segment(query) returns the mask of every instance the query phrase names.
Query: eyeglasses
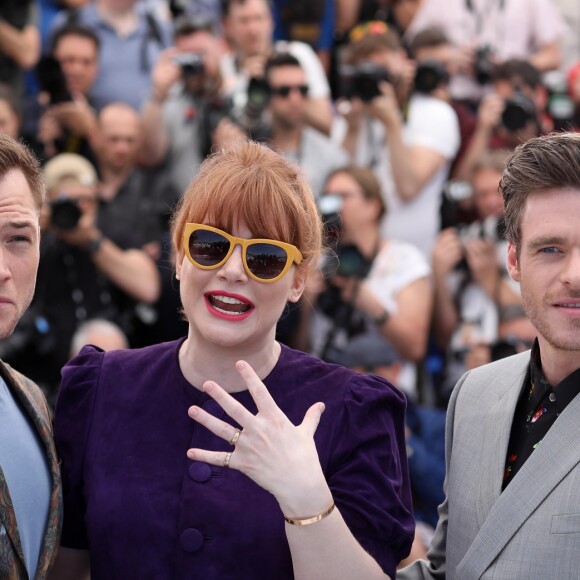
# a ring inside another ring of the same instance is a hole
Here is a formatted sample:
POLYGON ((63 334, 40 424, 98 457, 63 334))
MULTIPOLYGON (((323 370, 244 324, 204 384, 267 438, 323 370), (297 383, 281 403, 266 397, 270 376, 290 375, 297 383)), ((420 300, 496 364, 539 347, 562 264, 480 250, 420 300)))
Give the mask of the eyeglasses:
POLYGON ((272 95, 279 96, 285 98, 289 96, 291 92, 296 91, 300 92, 301 96, 306 97, 308 94, 309 87, 305 84, 300 85, 284 85, 277 87, 271 87, 270 91, 272 95))
POLYGON ((272 239, 246 239, 233 236, 219 229, 205 225, 193 223, 186 223, 182 238, 183 249, 190 262, 200 269, 209 270, 218 268, 225 264, 238 244, 242 247, 242 259, 245 270, 251 278, 260 282, 272 283, 280 279, 286 274, 293 263, 300 264, 303 260, 302 254, 294 245, 272 239))

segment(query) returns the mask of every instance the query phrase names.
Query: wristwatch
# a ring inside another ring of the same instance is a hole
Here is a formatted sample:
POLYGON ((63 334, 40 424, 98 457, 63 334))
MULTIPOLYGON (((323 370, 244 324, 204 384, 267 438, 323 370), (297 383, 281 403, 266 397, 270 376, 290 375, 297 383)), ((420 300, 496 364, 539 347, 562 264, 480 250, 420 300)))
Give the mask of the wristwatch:
POLYGON ((373 322, 376 326, 380 327, 390 318, 391 314, 387 309, 384 309, 382 313, 376 317, 372 319, 373 322))

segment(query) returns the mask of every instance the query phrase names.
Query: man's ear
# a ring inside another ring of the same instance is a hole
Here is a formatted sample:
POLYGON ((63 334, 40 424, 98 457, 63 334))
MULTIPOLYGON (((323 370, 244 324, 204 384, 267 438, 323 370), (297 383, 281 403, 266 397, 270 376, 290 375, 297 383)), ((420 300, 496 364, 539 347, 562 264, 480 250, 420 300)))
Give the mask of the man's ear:
POLYGON ((507 270, 511 278, 516 282, 520 282, 521 274, 518 255, 517 248, 511 241, 508 245, 508 250, 506 262, 507 270))

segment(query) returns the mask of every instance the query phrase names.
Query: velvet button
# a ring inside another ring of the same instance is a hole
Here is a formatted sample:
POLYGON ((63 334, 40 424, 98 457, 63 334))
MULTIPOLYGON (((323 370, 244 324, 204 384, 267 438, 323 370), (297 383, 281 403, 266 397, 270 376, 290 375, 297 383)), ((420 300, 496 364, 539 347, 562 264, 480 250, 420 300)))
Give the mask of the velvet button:
POLYGON ((181 533, 180 539, 180 543, 181 547, 185 552, 194 553, 198 551, 202 548, 203 544, 203 537, 200 531, 194 528, 188 528, 181 533))
POLYGON ((189 477, 193 480, 199 483, 203 483, 207 481, 211 478, 212 471, 209 465, 205 463, 197 462, 193 462, 189 467, 189 477))

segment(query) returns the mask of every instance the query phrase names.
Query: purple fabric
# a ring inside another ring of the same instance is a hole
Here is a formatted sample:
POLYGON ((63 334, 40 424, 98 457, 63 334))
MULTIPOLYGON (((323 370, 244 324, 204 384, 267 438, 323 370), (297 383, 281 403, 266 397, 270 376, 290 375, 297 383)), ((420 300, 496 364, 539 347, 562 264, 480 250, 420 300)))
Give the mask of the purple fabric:
MULTIPOLYGON (((103 353, 93 347, 87 347, 65 367, 55 417, 55 437, 62 464, 65 513, 61 545, 91 550, 91 579, 128 579, 201 578, 208 579, 293 578, 292 565, 282 514, 274 497, 238 471, 189 461, 185 451, 192 446, 223 451, 231 447, 189 418, 186 409, 194 403, 223 419, 232 422, 212 399, 188 383, 179 369, 178 352, 181 340, 138 350, 103 353)), ((320 460, 338 508, 358 541, 394 579, 397 562, 409 553, 414 531, 404 437, 404 399, 399 392, 383 379, 360 375, 283 346, 279 361, 264 382, 279 406, 295 425, 301 422, 308 407, 319 400, 327 404, 315 437, 320 460)), ((248 391, 233 396, 253 412, 257 411, 248 391)))

